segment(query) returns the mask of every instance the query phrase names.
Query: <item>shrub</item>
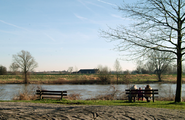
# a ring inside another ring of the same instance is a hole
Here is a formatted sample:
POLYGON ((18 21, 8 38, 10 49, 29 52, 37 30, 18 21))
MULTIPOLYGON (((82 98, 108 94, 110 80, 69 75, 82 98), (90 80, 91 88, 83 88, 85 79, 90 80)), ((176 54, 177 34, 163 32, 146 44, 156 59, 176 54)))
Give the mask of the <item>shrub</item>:
POLYGON ((38 89, 42 89, 42 87, 38 85, 39 86, 28 86, 26 85, 23 91, 24 92, 20 92, 12 99, 15 100, 36 100, 37 98, 37 94, 36 96, 35 91, 38 89))
POLYGON ((7 74, 7 70, 6 67, 5 67, 1 65, 0 68, 0 75, 6 75, 7 74))
POLYGON ((103 84, 107 84, 110 83, 111 78, 110 73, 108 69, 108 67, 104 66, 106 67, 99 66, 99 71, 98 78, 100 79, 103 84))
POLYGON ((77 100, 82 99, 80 97, 81 95, 77 93, 73 93, 75 94, 69 94, 67 98, 69 100, 77 100))
POLYGON ((130 84, 131 77, 129 73, 122 76, 123 83, 128 84, 130 84))
POLYGON ((121 100, 126 99, 126 95, 125 92, 121 92, 118 90, 117 90, 115 86, 111 85, 108 92, 104 95, 99 95, 94 98, 89 99, 92 100, 121 100))
POLYGON ((15 100, 36 100, 37 98, 37 96, 35 95, 31 95, 26 92, 22 92, 24 93, 18 93, 20 94, 16 96, 12 99, 15 100))

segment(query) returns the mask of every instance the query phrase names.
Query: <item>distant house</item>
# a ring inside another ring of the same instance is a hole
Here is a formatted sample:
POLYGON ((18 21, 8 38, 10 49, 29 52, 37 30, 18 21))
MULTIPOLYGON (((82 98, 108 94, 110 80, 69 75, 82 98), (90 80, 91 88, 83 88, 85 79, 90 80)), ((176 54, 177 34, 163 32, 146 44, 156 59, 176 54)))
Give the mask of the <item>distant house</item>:
POLYGON ((78 74, 78 72, 72 72, 72 74, 78 74))
POLYGON ((83 74, 95 74, 99 72, 99 69, 80 69, 78 72, 78 73, 83 74))

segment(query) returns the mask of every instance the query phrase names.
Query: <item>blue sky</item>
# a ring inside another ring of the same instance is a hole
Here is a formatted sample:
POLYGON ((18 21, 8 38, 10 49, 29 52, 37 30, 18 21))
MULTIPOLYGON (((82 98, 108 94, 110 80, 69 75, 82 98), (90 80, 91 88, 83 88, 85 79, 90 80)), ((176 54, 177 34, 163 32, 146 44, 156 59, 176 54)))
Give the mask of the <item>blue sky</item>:
MULTIPOLYGON (((38 68, 34 69, 37 71, 53 71, 51 70, 59 71, 66 70, 70 67, 75 67, 79 69, 86 69, 95 68, 99 65, 107 66, 113 70, 114 63, 117 58, 121 58, 120 53, 113 50, 115 43, 111 42, 107 42, 106 39, 100 37, 100 29, 107 30, 107 25, 111 27, 115 27, 120 24, 127 25, 129 22, 129 20, 121 17, 121 13, 115 9, 116 5, 124 4, 122 0, 1 0, 0 3, 0 52, 1 60, 0 64, 8 68, 12 62, 12 55, 18 53, 22 50, 29 51, 38 63, 38 68)), ((122 61, 120 59, 120 63, 124 71, 125 70, 132 70, 136 68, 134 62, 122 61)))

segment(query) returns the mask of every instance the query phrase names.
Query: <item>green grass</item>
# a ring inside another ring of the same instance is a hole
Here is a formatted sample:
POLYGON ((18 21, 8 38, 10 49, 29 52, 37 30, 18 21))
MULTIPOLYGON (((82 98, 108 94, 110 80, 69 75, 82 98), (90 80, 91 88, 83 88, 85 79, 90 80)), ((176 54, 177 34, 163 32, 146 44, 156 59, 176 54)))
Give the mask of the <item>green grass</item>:
MULTIPOLYGON (((152 102, 147 103, 146 101, 142 101, 130 102, 123 100, 64 100, 66 99, 60 100, 53 100, 45 99, 43 100, 34 100, 30 101, 26 100, 17 100, 7 101, 10 102, 23 102, 40 103, 48 103, 46 104, 50 103, 57 104, 74 105, 100 105, 117 106, 138 106, 142 107, 157 108, 175 109, 177 109, 184 110, 185 108, 185 102, 175 103, 172 101, 155 101, 154 103, 152 102)), ((4 101, 0 101, 1 102, 6 102, 4 101)))

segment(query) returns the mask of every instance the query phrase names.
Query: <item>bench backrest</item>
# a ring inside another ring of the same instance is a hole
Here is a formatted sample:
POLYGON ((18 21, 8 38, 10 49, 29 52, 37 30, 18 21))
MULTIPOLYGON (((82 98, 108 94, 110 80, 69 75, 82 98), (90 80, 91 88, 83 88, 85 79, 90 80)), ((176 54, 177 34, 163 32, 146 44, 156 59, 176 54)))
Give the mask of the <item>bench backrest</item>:
POLYGON ((39 92, 46 93, 56 93, 60 94, 63 93, 63 94, 68 92, 66 91, 56 91, 44 90, 36 90, 37 93, 41 93, 39 92))
POLYGON ((139 89, 135 90, 128 89, 124 90, 126 91, 126 94, 131 94, 135 94, 139 91, 143 92, 143 94, 158 94, 158 89, 146 90, 137 90, 139 89), (152 93, 145 93, 145 91, 152 91, 152 93), (133 92, 134 92, 135 93, 133 93, 133 92))
MULTIPOLYGON (((143 89, 139 91, 159 91, 157 90, 159 89, 154 89, 148 90, 143 89)), ((138 91, 140 90, 138 89, 134 90, 128 89, 124 90, 127 91, 138 91)))
POLYGON ((58 91, 44 90, 36 90, 36 94, 39 95, 40 95, 40 99, 44 98, 43 97, 43 95, 49 95, 56 96, 60 96, 61 100, 63 96, 67 96, 67 91, 58 91))

